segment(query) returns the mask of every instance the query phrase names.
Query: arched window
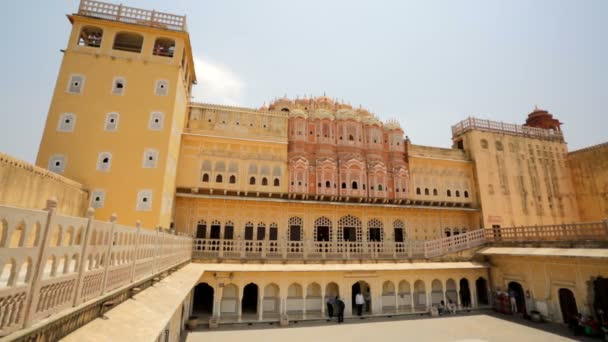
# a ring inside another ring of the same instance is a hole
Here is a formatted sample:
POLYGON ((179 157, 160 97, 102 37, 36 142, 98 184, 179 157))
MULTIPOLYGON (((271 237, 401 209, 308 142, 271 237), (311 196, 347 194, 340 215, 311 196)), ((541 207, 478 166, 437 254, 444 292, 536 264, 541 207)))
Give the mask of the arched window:
POLYGON ((447 190, 447 196, 450 197, 451 197, 451 190, 447 190))
POLYGON ((342 189, 346 189, 346 184, 344 181, 341 186, 342 189))
POLYGON ((236 177, 235 175, 231 175, 229 179, 229 183, 231 184, 235 184, 236 182, 236 177))
POLYGON ((438 195, 438 190, 437 189, 433 189, 433 195, 436 196, 438 195))
POLYGON ((419 195, 421 194, 421 189, 420 188, 416 188, 416 194, 419 195))
POLYGON ((378 184, 378 191, 383 191, 383 187, 382 184, 378 184))
POLYGON ((219 173, 216 177, 216 183, 222 183, 223 181, 223 176, 220 174, 219 173))
POLYGON ((481 141, 481 146, 483 149, 487 149, 488 148, 488 144, 487 140, 483 139, 481 141))
POLYGON ((280 186, 280 182, 278 178, 275 178, 274 181, 274 186, 276 187, 280 186))
POLYGON ((498 141, 497 140, 495 144, 496 146, 496 150, 499 151, 503 151, 503 146, 502 142, 498 141))
POLYGON ((113 48, 114 50, 118 50, 131 52, 140 53, 142 48, 143 42, 143 36, 139 34, 128 32, 121 32, 116 34, 114 41, 113 48))
POLYGON ((204 175, 203 173, 202 182, 209 182, 209 174, 205 173, 204 175))
POLYGON ((354 190, 358 189, 358 183, 355 181, 353 181, 352 184, 352 189, 354 189, 354 190))
POLYGON ((461 191, 457 190, 455 192, 456 197, 460 197, 460 192, 461 191))
POLYGON ((262 183, 260 183, 264 186, 267 186, 268 185, 268 181, 266 177, 263 177, 262 179, 262 183))
POLYGON ((326 181, 325 183, 325 187, 328 188, 330 188, 331 185, 329 184, 331 184, 330 181, 326 181))
POLYGON ((171 39, 165 38, 157 38, 154 45, 153 51, 153 55, 167 57, 173 57, 175 48, 175 41, 171 39))
POLYGON ((464 192, 464 197, 467 198, 469 197, 468 191, 466 189, 464 192))
POLYGON ((254 185, 256 184, 256 180, 255 177, 250 177, 249 185, 250 183, 250 185, 254 185))
POLYGON ((81 29, 78 41, 78 45, 82 46, 86 46, 98 48, 101 44, 103 34, 103 30, 101 28, 92 26, 85 26, 81 29))
POLYGON ((425 195, 429 195, 429 190, 430 189, 426 188, 424 190, 425 195))
POLYGON ((289 231, 288 234, 289 241, 301 241, 303 237, 302 235, 303 233, 302 227, 303 225, 303 220, 299 217, 291 217, 288 222, 289 231))
POLYGON ((354 139, 353 135, 349 135, 349 141, 354 141, 354 139))

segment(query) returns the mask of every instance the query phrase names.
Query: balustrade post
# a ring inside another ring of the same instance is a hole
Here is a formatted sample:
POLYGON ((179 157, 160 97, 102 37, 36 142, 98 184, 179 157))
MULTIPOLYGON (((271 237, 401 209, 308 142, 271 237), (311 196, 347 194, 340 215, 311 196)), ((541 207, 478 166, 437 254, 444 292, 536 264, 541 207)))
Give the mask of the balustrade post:
POLYGON ((218 254, 219 258, 222 258, 224 254, 224 249, 226 248, 225 243, 225 241, 222 235, 221 234, 218 244, 218 254))
POLYGON ((346 259, 349 260, 350 260, 350 251, 351 245, 350 241, 345 241, 345 246, 346 252, 345 250, 346 254, 346 259))
POLYGON ((120 21, 120 19, 122 15, 122 7, 123 7, 121 3, 118 7, 117 16, 117 21, 120 21))
POLYGON ((134 280, 136 264, 138 259, 139 249, 139 244, 141 229, 141 221, 137 219, 136 223, 135 244, 133 247, 132 253, 133 257, 132 267, 131 268, 130 283, 133 283, 134 280))
POLYGON ((282 257, 285 261, 287 258, 287 250, 288 246, 287 245, 286 240, 284 237, 279 241, 281 241, 280 244, 281 244, 280 247, 282 252, 282 257))
POLYGON ((410 240, 406 240, 407 244, 407 250, 408 258, 411 259, 412 259, 413 255, 412 254, 412 242, 410 240))
POLYGON ((30 292, 25 306, 24 319, 24 329, 32 325, 33 317, 35 313, 35 308, 37 305, 39 299, 40 289, 41 288, 40 283, 46 262, 45 253, 48 242, 51 237, 49 233, 54 224, 56 213, 57 201, 54 196, 47 201, 46 211, 48 211, 47 217, 41 236, 39 248, 39 252, 36 259, 34 260, 33 269, 34 272, 31 283, 30 292))
POLYGON ((303 246, 303 259, 306 260, 307 260, 308 252, 308 246, 310 246, 310 240, 304 240, 303 242, 302 240, 303 246))
POLYGON ((113 244, 114 246, 114 232, 117 218, 116 214, 112 214, 111 219, 110 217, 111 227, 109 237, 108 246, 105 254, 104 261, 105 261, 103 277, 101 291, 102 294, 106 292, 107 280, 110 266, 111 262, 110 258, 113 244))
POLYGON ((159 228, 157 228, 156 231, 154 242, 155 245, 153 257, 153 273, 155 274, 159 269, 158 262, 160 252, 162 249, 162 234, 159 228))
POLYGON ((83 283, 84 275, 87 269, 86 261, 86 257, 89 243, 90 230, 94 220, 94 214, 95 212, 93 208, 89 207, 86 214, 87 219, 87 223, 85 228, 83 234, 81 242, 82 242, 81 253, 79 263, 78 275, 76 283, 76 289, 73 300, 73 306, 77 306, 80 302, 80 298, 82 293, 82 287, 83 283))

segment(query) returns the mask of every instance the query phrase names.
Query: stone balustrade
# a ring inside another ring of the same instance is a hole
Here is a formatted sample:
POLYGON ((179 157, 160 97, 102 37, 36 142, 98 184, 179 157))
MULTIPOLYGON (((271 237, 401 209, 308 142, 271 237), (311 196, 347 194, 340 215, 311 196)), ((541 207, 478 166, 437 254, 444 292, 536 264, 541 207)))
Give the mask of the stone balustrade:
POLYGON ((135 228, 117 224, 115 215, 109 222, 95 220, 93 208, 88 210, 87 217, 75 217, 56 214, 56 200, 48 200, 46 210, 36 210, 4 206, 0 206, 0 309, 0 337, 29 326, 65 309, 76 306, 144 279, 152 277, 180 264, 191 260, 192 238, 149 229, 143 229, 137 224, 135 228))
POLYGON ((602 222, 578 223, 560 225, 530 226, 480 229, 449 237, 439 239, 423 241, 409 240, 403 242, 385 241, 380 242, 364 241, 316 241, 308 240, 298 241, 276 240, 263 240, 195 239, 193 247, 193 259, 274 260, 305 260, 309 261, 322 260, 389 260, 412 259, 427 259, 461 251, 490 243, 505 242, 548 242, 571 241, 608 241, 608 221, 602 222))

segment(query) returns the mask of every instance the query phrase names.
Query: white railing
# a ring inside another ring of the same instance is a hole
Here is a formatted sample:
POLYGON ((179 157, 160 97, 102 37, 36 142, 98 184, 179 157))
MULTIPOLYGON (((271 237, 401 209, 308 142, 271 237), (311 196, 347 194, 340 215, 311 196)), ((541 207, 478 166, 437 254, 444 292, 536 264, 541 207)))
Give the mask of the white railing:
POLYGON ((598 222, 554 225, 480 229, 461 234, 434 240, 421 241, 409 240, 403 242, 385 241, 381 242, 353 241, 323 241, 249 240, 195 239, 193 247, 193 259, 249 259, 260 260, 265 259, 288 260, 322 260, 421 259, 437 257, 490 243, 503 242, 548 242, 571 241, 608 241, 608 221, 598 222))
POLYGON ((85 218, 60 215, 56 214, 56 201, 49 200, 46 210, 37 210, 0 206, 0 295, 0 336, 31 325, 49 316, 135 282, 146 279, 191 259, 192 238, 139 227, 129 227, 117 224, 115 215, 109 223, 93 219, 94 210, 90 209, 85 218))
POLYGON ((563 132, 554 130, 538 128, 500 122, 470 117, 452 126, 452 132, 453 136, 457 136, 468 131, 476 129, 484 131, 496 132, 510 134, 555 141, 564 141, 563 132))
POLYGON ((92 0, 81 0, 78 12, 81 15, 122 22, 161 28, 177 31, 186 31, 186 17, 172 14, 130 7, 92 0))
POLYGON ((402 259, 429 258, 455 252, 484 244, 486 242, 485 231, 482 229, 446 238, 427 241, 410 240, 403 242, 384 241, 380 242, 338 241, 323 241, 249 240, 201 239, 195 239, 193 254, 193 258, 208 259, 267 259, 290 260, 351 260, 374 259, 402 259))

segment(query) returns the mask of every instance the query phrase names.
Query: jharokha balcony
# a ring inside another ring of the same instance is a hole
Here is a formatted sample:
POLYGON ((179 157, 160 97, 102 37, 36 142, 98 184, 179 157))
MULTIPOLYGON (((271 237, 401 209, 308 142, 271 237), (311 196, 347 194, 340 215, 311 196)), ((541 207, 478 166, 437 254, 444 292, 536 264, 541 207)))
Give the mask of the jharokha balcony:
POLYGON ((608 243, 608 221, 557 225, 480 229, 457 235, 440 239, 423 241, 407 240, 402 242, 388 241, 316 241, 308 240, 298 241, 280 240, 206 239, 195 239, 193 247, 193 259, 231 260, 324 261, 396 260, 429 259, 489 244, 551 243, 588 241, 598 243, 608 243))

